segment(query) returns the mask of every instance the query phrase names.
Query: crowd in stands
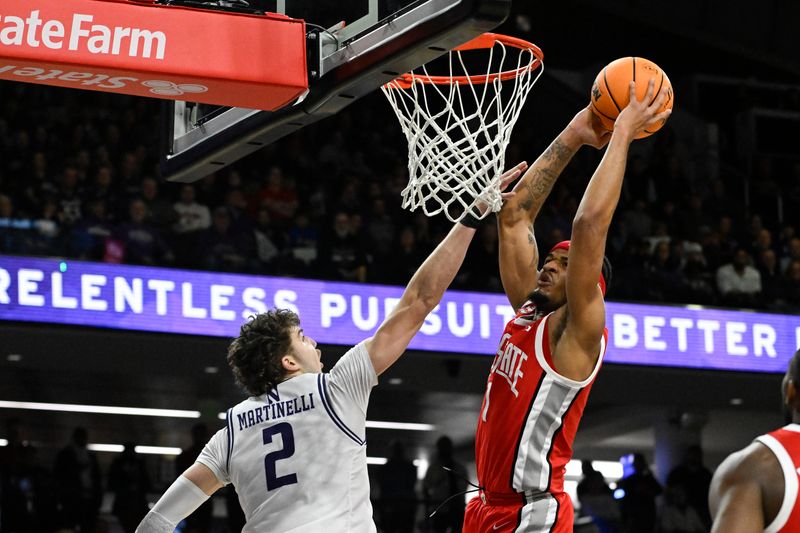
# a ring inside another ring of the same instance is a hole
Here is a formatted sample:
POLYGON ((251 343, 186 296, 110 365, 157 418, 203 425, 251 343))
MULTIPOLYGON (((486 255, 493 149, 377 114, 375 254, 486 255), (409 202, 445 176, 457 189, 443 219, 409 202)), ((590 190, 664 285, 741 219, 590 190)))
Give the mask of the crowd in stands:
MULTIPOLYGON (((448 220, 400 210, 400 193, 407 181, 405 141, 380 96, 366 98, 343 113, 306 128, 217 173, 191 184, 169 183, 158 178, 159 104, 150 100, 5 83, 0 88, 0 242, 0 253, 74 258, 84 260, 377 283, 403 284, 450 227, 448 220)), ((754 164, 745 202, 744 182, 721 175, 708 178, 687 155, 687 147, 668 126, 630 159, 621 202, 606 248, 615 270, 609 293, 610 299, 705 304, 787 311, 800 310, 800 165, 763 157, 754 164)), ((541 251, 569 236, 572 219, 598 154, 579 155, 555 187, 536 225, 537 237, 541 251)), ((501 291, 497 262, 497 234, 489 223, 478 234, 455 284, 456 288, 501 291)), ((509 164, 525 158, 532 161, 547 140, 524 119, 516 127, 507 158, 509 164)))

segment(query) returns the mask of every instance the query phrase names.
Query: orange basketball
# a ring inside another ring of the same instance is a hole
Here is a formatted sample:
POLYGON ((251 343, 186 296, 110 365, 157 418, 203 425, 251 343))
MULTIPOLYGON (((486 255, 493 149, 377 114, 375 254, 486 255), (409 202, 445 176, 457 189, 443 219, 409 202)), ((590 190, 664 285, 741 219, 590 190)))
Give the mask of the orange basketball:
MULTIPOLYGON (((657 65, 651 61, 638 57, 624 57, 611 62, 597 75, 593 84, 591 94, 591 108, 593 112, 600 120, 603 127, 610 131, 614 130, 614 123, 619 113, 628 105, 630 96, 629 84, 632 80, 636 82, 636 95, 639 100, 645 96, 650 78, 655 78, 654 97, 655 99, 662 87, 666 87, 668 91, 667 97, 659 112, 673 108, 673 93, 671 84, 665 72, 657 65)), ((636 138, 644 138, 658 131, 664 124, 665 120, 639 134, 636 138)))

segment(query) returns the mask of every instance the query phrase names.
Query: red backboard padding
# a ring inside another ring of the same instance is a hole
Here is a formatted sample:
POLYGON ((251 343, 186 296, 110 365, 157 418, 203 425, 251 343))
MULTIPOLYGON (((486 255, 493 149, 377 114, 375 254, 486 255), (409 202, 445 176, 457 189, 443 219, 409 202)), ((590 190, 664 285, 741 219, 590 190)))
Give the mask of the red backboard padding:
POLYGON ((96 0, 0 0, 0 79, 84 89, 267 110, 278 109, 302 95, 308 88, 304 21, 275 14, 258 16, 131 2, 96 0))

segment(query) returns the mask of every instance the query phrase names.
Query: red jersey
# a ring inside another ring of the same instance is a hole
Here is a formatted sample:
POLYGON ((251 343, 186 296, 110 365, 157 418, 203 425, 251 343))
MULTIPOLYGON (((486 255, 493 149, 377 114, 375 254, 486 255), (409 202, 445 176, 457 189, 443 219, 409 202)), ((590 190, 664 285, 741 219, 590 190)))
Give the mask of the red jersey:
POLYGON ((791 424, 765 435, 760 436, 755 440, 769 448, 779 461, 783 473, 785 489, 783 502, 776 517, 765 529, 765 533, 794 532, 800 531, 800 504, 798 504, 798 488, 800 473, 800 424, 791 424))
POLYGON ((572 457, 572 445, 592 385, 602 362, 607 340, 607 329, 600 340, 598 361, 590 377, 583 381, 575 381, 560 375, 555 371, 549 347, 548 319, 553 315, 539 317, 533 304, 528 302, 506 326, 491 369, 478 423, 476 439, 476 464, 479 483, 489 495, 523 493, 528 500, 552 499, 553 508, 542 511, 553 519, 562 514, 557 502, 569 501, 563 490, 566 465, 572 457), (548 494, 559 498, 548 498, 548 494))

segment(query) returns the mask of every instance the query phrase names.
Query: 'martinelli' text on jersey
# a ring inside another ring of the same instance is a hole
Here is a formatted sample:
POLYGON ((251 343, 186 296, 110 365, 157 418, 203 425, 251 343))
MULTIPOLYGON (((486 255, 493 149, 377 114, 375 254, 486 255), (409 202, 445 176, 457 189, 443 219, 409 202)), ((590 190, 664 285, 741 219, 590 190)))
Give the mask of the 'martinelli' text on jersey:
POLYGON ((377 384, 377 377, 363 342, 348 351, 328 374, 303 374, 283 382, 264 396, 249 398, 227 411, 227 427, 215 433, 197 460, 209 467, 221 482, 234 484, 247 520, 243 533, 300 531, 367 532, 376 530, 372 518, 366 460, 365 429, 366 411, 371 388, 377 384))
POLYGON ((555 371, 549 347, 548 322, 553 313, 538 319, 533 305, 528 302, 506 326, 492 366, 478 422, 476 441, 476 464, 479 483, 489 493, 539 492, 562 493, 566 465, 572 456, 572 445, 592 384, 601 365, 607 338, 606 329, 598 347, 600 355, 592 374, 584 381, 575 381, 562 376, 555 371))
POLYGON ((756 441, 768 447, 779 461, 782 470, 784 479, 784 496, 782 504, 776 517, 765 529, 765 533, 787 533, 800 531, 800 501, 798 501, 798 487, 800 480, 800 424, 790 424, 782 428, 757 438, 756 441))

